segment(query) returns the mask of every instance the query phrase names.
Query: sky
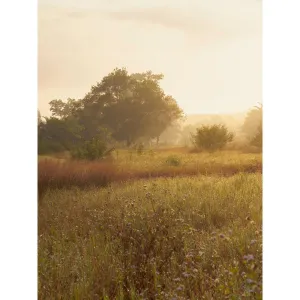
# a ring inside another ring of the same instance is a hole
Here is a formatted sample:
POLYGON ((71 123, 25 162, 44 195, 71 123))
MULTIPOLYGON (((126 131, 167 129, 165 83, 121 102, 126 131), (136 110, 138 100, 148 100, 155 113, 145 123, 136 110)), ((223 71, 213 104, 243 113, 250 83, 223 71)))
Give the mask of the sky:
POLYGON ((172 95, 186 114, 229 113, 243 112, 262 101, 262 12, 261 1, 257 0, 82 0, 39 0, 38 17, 38 105, 42 115, 49 115, 49 102, 54 99, 81 98, 99 81, 116 67, 126 67, 130 73, 143 72, 151 69, 154 73, 163 73, 165 77, 161 84, 166 94, 172 95))

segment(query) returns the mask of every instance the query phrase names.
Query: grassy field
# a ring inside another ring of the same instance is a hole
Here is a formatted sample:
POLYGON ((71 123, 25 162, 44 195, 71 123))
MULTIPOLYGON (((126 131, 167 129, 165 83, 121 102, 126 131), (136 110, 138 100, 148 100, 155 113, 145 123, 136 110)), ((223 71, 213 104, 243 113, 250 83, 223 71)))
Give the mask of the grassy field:
POLYGON ((112 160, 103 162, 74 162, 64 157, 48 159, 39 158, 39 188, 44 188, 43 197, 39 199, 38 230, 39 299, 137 299, 262 299, 262 163, 261 154, 242 154, 231 152, 189 154, 182 151, 145 152, 141 155, 120 150, 112 160))
POLYGON ((118 151, 108 160, 97 162, 87 162, 73 161, 68 159, 67 155, 56 158, 50 157, 39 157, 39 168, 38 172, 39 182, 39 194, 41 198, 49 189, 54 189, 69 188, 73 186, 84 188, 91 187, 103 187, 115 182, 122 182, 130 180, 143 179, 148 179, 160 177, 167 177, 190 176, 203 175, 230 176, 243 172, 245 173, 262 172, 262 158, 261 154, 247 154, 230 151, 213 153, 188 153, 186 148, 181 148, 173 150, 149 151, 139 154, 133 151, 118 151))

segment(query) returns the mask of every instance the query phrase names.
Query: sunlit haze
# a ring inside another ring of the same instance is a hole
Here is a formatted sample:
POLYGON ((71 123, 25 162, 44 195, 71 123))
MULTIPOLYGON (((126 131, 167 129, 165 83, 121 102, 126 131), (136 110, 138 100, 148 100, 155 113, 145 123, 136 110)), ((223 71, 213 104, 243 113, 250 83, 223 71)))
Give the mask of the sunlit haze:
POLYGON ((48 102, 54 99, 81 98, 89 91, 91 86, 99 81, 116 67, 126 67, 129 72, 142 72, 148 70, 166 75, 161 85, 167 94, 171 94, 187 114, 218 113, 232 113, 245 111, 262 100, 262 50, 262 21, 261 2, 256 0, 196 0, 192 1, 138 0, 123 1, 119 0, 80 0, 39 0, 39 31, 38 35, 39 47, 39 94, 39 108, 43 116, 49 114, 48 102))

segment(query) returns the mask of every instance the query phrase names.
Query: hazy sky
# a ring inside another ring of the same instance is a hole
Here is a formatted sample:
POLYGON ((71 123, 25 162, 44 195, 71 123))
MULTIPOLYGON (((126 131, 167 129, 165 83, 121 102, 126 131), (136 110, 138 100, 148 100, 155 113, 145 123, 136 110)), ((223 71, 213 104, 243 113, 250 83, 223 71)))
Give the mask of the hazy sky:
POLYGON ((39 77, 39 107, 43 115, 47 115, 49 109, 48 102, 54 99, 81 98, 89 91, 91 86, 99 81, 116 67, 126 67, 131 72, 142 72, 148 70, 166 75, 162 85, 166 93, 173 95, 186 113, 223 113, 244 111, 262 101, 262 16, 261 1, 255 0, 107 0, 39 0, 39 22, 38 27, 39 55, 38 59, 39 77))

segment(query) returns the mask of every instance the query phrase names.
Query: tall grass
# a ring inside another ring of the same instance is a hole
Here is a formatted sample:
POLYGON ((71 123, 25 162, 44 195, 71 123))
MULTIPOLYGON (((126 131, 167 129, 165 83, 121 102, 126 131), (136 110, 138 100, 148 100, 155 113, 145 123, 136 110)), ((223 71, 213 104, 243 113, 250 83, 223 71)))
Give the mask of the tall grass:
POLYGON ((68 188, 75 186, 82 188, 93 186, 106 186, 116 178, 116 170, 114 165, 108 162, 97 162, 75 161, 61 161, 49 159, 45 159, 38 162, 38 189, 39 197, 42 197, 47 190, 52 189, 57 189, 68 188))
POLYGON ((40 159, 38 165, 38 186, 39 196, 42 197, 47 190, 67 188, 74 186, 81 188, 87 188, 92 186, 99 187, 103 187, 115 182, 119 182, 137 179, 147 179, 161 177, 208 175, 231 176, 240 172, 249 173, 262 172, 262 166, 261 155, 246 155, 222 152, 213 154, 202 153, 200 154, 184 154, 176 153, 175 155, 169 152, 157 153, 150 153, 143 155, 135 155, 128 152, 124 152, 117 155, 113 161, 99 161, 91 162, 53 159, 40 159))
POLYGON ((262 244, 261 229, 262 224, 261 203, 262 182, 260 174, 238 174, 230 178, 201 176, 181 178, 166 178, 136 181, 120 186, 113 184, 109 187, 101 189, 93 188, 82 192, 79 188, 55 190, 49 190, 39 208, 39 299, 190 299, 262 299, 262 244))

